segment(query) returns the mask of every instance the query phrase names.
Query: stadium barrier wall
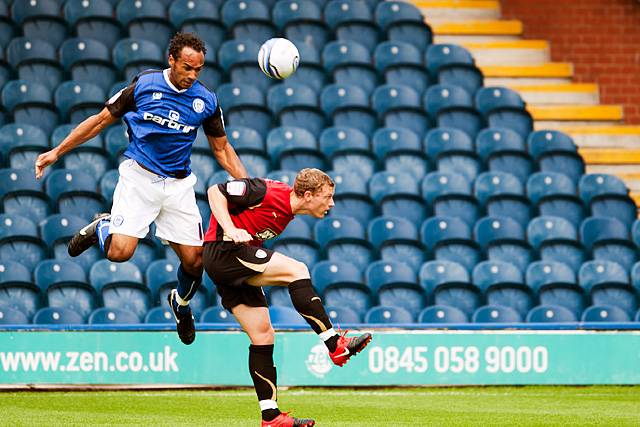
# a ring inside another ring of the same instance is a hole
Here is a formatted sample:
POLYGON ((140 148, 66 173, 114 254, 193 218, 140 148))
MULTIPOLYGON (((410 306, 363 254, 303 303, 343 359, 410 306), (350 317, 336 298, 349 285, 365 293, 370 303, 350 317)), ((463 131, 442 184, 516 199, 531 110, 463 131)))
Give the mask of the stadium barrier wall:
MULTIPOLYGON (((285 386, 386 386, 409 385, 508 385, 531 384, 583 385, 590 384, 640 384, 640 331, 540 330, 376 330, 369 347, 342 368, 335 367, 329 360, 325 347, 314 333, 290 331, 277 333, 275 353, 279 384, 285 386)), ((248 339, 239 331, 200 331, 194 344, 190 346, 181 345, 173 331, 162 330, 150 331, 80 331, 0 330, 0 386, 33 385, 194 385, 247 386, 252 383, 247 371, 248 339)))

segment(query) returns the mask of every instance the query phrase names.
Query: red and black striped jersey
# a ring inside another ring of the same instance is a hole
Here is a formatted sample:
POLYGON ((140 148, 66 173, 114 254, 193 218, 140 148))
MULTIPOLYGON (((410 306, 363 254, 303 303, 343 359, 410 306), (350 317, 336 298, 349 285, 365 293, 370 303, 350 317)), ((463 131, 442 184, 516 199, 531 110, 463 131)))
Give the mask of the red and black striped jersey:
MULTIPOLYGON (((236 228, 243 229, 253 236, 254 240, 250 244, 256 246, 262 246, 263 241, 274 238, 280 234, 294 217, 291 208, 290 201, 291 187, 284 183, 268 179, 258 178, 246 178, 218 184, 219 191, 227 198, 230 216, 236 228)), ((203 241, 218 241, 227 240, 222 229, 212 213, 209 226, 203 241)))

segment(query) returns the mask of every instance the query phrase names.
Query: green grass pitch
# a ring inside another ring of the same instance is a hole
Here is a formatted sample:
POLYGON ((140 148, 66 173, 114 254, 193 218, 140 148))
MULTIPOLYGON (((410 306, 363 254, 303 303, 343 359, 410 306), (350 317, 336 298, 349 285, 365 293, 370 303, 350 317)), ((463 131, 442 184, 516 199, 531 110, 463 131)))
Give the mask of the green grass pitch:
MULTIPOLYGON (((628 387, 546 387, 530 386, 526 387, 488 387, 396 389, 339 389, 295 388, 280 391, 279 402, 281 409, 292 410, 294 415, 315 418, 319 427, 374 426, 528 426, 541 425, 584 426, 640 426, 640 386, 628 387)), ((87 426, 91 425, 188 426, 259 426, 259 413, 253 389, 216 391, 204 390, 75 392, 0 392, 0 425, 22 426, 43 425, 87 426)))

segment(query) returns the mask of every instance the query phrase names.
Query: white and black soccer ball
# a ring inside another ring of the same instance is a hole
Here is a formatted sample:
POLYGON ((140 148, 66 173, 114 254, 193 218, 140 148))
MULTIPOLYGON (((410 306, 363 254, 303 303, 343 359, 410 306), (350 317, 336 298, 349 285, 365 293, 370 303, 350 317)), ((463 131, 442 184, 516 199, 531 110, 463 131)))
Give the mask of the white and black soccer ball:
POLYGON ((274 79, 281 80, 288 78, 294 73, 298 67, 300 58, 299 52, 295 45, 289 40, 285 38, 273 38, 266 41, 260 48, 258 55, 258 60, 259 66, 263 73, 269 77, 274 79))

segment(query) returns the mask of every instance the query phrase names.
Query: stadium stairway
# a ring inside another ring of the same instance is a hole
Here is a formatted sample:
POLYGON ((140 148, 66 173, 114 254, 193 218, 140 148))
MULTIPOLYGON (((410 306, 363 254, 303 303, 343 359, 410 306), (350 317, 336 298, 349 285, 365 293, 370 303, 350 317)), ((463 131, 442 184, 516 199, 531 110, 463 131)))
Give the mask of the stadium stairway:
POLYGON ((535 121, 534 129, 558 129, 570 134, 578 146, 587 166, 586 173, 607 173, 616 175, 625 181, 636 204, 640 205, 640 126, 625 125, 622 105, 601 105, 598 85, 594 83, 573 83, 573 63, 552 62, 550 58, 550 43, 545 40, 523 40, 523 23, 518 20, 501 20, 500 1, 488 0, 413 0, 414 4, 419 8, 434 31, 434 43, 457 43, 469 49, 485 77, 485 86, 499 85, 511 88, 520 93, 535 121))

